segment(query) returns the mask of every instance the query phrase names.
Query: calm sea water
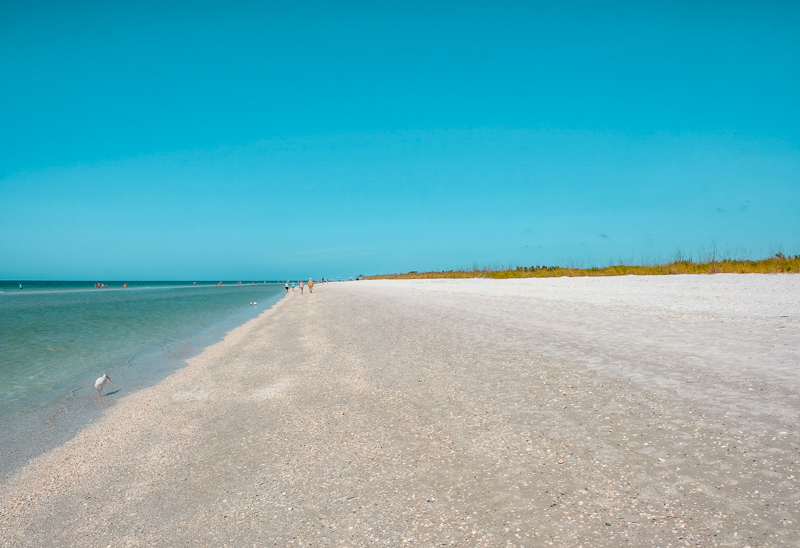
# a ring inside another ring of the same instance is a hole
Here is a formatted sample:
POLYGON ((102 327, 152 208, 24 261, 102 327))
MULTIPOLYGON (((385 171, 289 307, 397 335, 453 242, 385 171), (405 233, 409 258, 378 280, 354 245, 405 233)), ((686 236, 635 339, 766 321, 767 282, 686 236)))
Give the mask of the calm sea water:
POLYGON ((0 286, 0 476, 6 474, 32 456, 68 438, 79 428, 95 419, 119 397, 159 381, 209 344, 219 341, 226 332, 253 317, 276 302, 284 294, 283 283, 226 283, 220 288, 216 282, 136 282, 123 289, 122 282, 105 282, 109 288, 94 289, 94 282, 59 282, 1 281, 0 286), (93 386, 95 379, 106 372, 115 382, 106 388, 109 395, 99 398, 93 386))

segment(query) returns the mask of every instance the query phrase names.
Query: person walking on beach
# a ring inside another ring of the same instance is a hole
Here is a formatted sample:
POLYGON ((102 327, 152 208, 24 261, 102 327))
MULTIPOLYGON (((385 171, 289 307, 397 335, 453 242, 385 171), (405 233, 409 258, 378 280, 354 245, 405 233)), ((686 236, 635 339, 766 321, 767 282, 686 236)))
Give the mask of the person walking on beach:
POLYGON ((309 293, 313 293, 313 287, 314 283, 311 277, 308 282, 308 285, 309 293))
POLYGON ((295 282, 292 282, 291 284, 291 288, 294 293, 295 286, 295 282))
POLYGON ((285 289, 288 293, 289 287, 289 285, 287 281, 285 284, 285 289))
POLYGON ((300 281, 299 284, 301 294, 303 294, 304 285, 302 281, 300 281))

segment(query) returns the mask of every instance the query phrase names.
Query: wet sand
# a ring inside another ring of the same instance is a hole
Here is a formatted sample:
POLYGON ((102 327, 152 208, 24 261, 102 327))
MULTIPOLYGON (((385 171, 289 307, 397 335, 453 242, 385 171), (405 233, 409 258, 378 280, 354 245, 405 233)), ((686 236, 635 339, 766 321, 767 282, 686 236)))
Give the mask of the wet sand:
POLYGON ((312 296, 296 291, 195 358, 160 384, 126 397, 68 443, 35 459, 0 485, 0 541, 3 545, 162 546, 414 545, 503 546, 799 546, 800 532, 800 275, 717 275, 521 280, 375 281, 317 285, 312 296))

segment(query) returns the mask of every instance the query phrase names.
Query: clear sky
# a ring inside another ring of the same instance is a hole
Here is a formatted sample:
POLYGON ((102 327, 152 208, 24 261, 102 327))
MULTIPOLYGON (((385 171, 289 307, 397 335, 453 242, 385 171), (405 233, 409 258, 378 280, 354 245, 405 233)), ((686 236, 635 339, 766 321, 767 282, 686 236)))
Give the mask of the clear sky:
POLYGON ((701 258, 710 253, 757 257, 778 251, 800 254, 800 2, 413 2, 3 2, 0 14, 0 279, 282 279, 508 265, 554 264, 597 265, 670 259, 679 251, 701 258))

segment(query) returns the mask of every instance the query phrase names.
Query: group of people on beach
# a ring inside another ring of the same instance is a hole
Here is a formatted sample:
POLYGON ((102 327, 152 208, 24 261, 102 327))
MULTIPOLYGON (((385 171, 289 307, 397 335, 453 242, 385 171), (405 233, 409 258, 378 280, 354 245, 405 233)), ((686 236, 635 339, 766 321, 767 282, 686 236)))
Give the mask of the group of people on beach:
MULTIPOLYGON (((291 287, 289 280, 285 284, 285 289, 288 293, 290 286, 292 291, 296 290, 295 289, 295 282, 291 282, 291 287)), ((313 293, 313 287, 314 281, 309 277, 308 284, 309 293, 313 293)), ((301 294, 303 294, 304 288, 304 283, 302 280, 298 283, 301 294)))
MULTIPOLYGON (((108 288, 108 285, 104 284, 101 282, 97 282, 94 286, 94 288, 108 288)), ((127 284, 124 285, 127 286, 127 284)))
MULTIPOLYGON (((308 282, 304 286, 304 282, 302 280, 298 282, 298 286, 301 294, 303 294, 305 287, 307 286, 309 293, 313 293, 314 282, 312 278, 309 278, 308 282)), ((284 285, 285 289, 288 292, 291 288, 291 292, 295 290, 295 282, 287 281, 284 285)), ((327 279, 323 278, 318 281, 323 283, 327 279)))

